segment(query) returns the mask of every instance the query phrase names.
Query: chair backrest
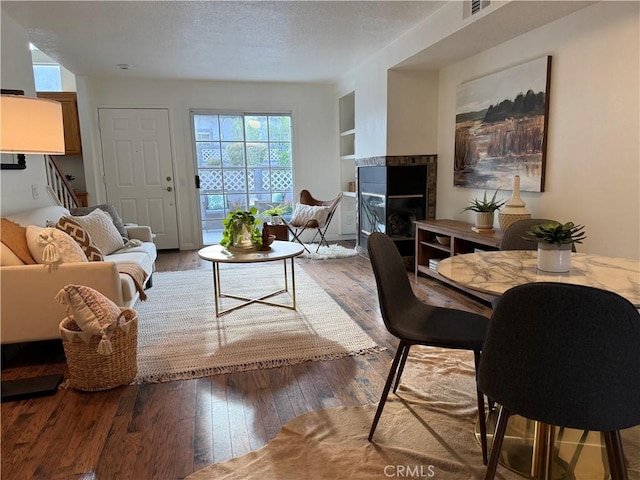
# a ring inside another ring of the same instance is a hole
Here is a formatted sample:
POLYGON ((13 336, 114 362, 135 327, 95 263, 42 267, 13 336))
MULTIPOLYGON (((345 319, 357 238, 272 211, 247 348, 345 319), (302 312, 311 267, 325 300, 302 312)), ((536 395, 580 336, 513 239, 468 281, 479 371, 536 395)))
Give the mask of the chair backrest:
POLYGON ((531 218, 529 219, 519 220, 507 228, 503 235, 503 238, 500 245, 500 250, 537 250, 537 241, 534 239, 528 240, 522 237, 529 237, 526 232, 533 226, 536 225, 552 222, 552 220, 544 219, 537 219, 531 218))
POLYGON ((590 287, 551 282, 541 282, 519 286, 509 290, 497 301, 485 342, 479 369, 479 388, 487 395, 516 414, 545 423, 579 429, 604 431, 617 430, 640 424, 640 314, 629 301, 614 293, 590 287))
POLYGON ((300 196, 300 203, 306 205, 318 206, 322 206, 327 207, 328 211, 327 219, 323 226, 327 227, 328 226, 342 198, 343 194, 341 191, 337 196, 330 200, 319 200, 313 197, 309 191, 305 189, 301 191, 300 196))
MULTIPOLYGON (((504 233, 500 246, 500 250, 537 250, 537 241, 528 235, 527 232, 532 226, 552 222, 555 220, 543 219, 535 219, 531 218, 517 221, 507 228, 507 229, 504 233), (527 240, 526 237, 531 238, 531 240, 527 240)), ((576 249, 575 244, 571 244, 571 250, 575 253, 576 249)))
POLYGON ((412 305, 420 302, 413 292, 408 277, 406 268, 401 256, 394 242, 386 235, 375 231, 368 237, 367 246, 369 256, 376 281, 379 301, 382 317, 386 327, 392 334, 403 337, 396 327, 396 319, 401 318, 412 305))

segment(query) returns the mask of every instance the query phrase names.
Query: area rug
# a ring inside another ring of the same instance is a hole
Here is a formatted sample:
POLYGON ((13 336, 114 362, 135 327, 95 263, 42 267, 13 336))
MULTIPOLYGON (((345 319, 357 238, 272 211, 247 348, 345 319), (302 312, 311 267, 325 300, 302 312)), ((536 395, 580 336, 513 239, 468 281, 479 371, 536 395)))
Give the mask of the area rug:
POLYGON ((337 244, 331 244, 328 246, 321 246, 318 250, 318 244, 304 244, 309 251, 310 252, 304 251, 301 257, 317 260, 322 260, 351 257, 356 256, 358 253, 355 248, 347 248, 337 244))
MULTIPOLYGON (((297 265, 295 270, 297 311, 267 305, 253 304, 218 317, 214 313, 212 273, 211 269, 203 270, 155 273, 153 287, 148 292, 148 301, 137 303, 135 308, 139 316, 138 339, 138 374, 133 383, 153 383, 195 378, 217 374, 295 364, 307 361, 327 360, 349 355, 362 354, 382 350, 375 343, 306 272, 297 265)), ((281 261, 246 265, 220 265, 222 292, 252 296, 276 290, 284 285, 281 261)), ((220 305, 225 309, 238 304, 238 300, 223 298, 220 305)), ((284 293, 270 299, 282 303, 290 302, 289 293, 284 293)))
MULTIPOLYGON (((231 460, 211 465, 190 475, 188 480, 291 480, 303 478, 326 479, 371 480, 395 478, 413 478, 443 480, 483 479, 485 471, 482 461, 480 446, 474 435, 474 427, 477 417, 474 377, 473 356, 468 352, 414 346, 410 354, 397 395, 390 395, 371 443, 367 439, 376 405, 322 409, 299 416, 287 423, 270 443, 261 449, 231 460)), ((640 473, 640 426, 623 432, 625 453, 629 463, 629 478, 639 479, 640 473)), ((499 465, 496 479, 515 480, 523 477, 499 465)))

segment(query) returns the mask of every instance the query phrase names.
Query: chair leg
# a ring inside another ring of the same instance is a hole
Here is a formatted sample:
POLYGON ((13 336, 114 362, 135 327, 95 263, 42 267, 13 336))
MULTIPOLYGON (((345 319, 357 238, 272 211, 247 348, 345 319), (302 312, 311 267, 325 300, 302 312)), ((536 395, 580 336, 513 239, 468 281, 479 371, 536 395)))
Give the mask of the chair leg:
POLYGON ((487 466, 487 470, 485 476, 485 480, 493 480, 496 472, 498 461, 501 451, 508 421, 511 414, 509 410, 504 407, 501 407, 498 418, 494 434, 490 457, 487 466))
POLYGON ((476 376, 476 385, 479 423, 481 439, 481 444, 483 464, 487 466, 488 458, 486 423, 486 417, 484 399, 484 394, 480 390, 478 386, 477 373, 479 369, 480 357, 480 351, 474 351, 474 356, 476 376))
POLYGON ((393 393, 395 393, 399 385, 402 373, 407 359, 410 348, 408 344, 405 349, 397 372, 393 389, 393 393))
POLYGON ((612 480, 628 480, 628 475, 625 463, 623 449, 619 431, 606 431, 604 434, 611 477, 612 480))
POLYGON ((298 234, 298 230, 297 228, 293 229, 289 225, 285 224, 292 236, 291 242, 292 242, 296 241, 302 245, 304 249, 307 253, 311 253, 306 246, 299 237, 299 235, 300 235, 304 232, 305 228, 303 228, 298 234))
POLYGON ((393 361, 379 402, 370 431, 368 438, 369 442, 372 440, 373 436, 387 399, 391 385, 396 375, 399 363, 401 358, 404 354, 405 349, 409 348, 405 341, 401 341, 398 348, 393 361))

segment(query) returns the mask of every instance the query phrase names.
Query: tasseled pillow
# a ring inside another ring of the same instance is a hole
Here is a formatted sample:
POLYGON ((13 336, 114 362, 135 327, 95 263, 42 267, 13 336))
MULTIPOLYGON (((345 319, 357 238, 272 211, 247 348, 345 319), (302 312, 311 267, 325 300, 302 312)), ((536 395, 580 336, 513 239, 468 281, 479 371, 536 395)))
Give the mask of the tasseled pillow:
POLYGON ((68 285, 59 291, 55 298, 60 303, 67 306, 67 316, 75 321, 82 331, 94 335, 100 335, 102 338, 98 346, 98 353, 108 355, 112 353, 112 348, 110 340, 112 330, 117 326, 122 311, 115 303, 99 292, 92 288, 80 285, 68 285))

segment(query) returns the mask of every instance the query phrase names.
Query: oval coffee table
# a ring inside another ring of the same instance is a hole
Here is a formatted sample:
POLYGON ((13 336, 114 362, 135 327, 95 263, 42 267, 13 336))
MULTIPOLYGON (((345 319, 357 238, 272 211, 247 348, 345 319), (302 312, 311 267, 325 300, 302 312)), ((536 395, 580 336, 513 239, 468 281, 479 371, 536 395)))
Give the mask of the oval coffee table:
POLYGON ((296 304, 294 258, 300 255, 304 250, 303 246, 297 243, 276 240, 272 243, 270 251, 242 251, 226 248, 220 245, 214 245, 202 248, 197 254, 204 260, 212 262, 213 268, 213 283, 214 289, 215 311, 217 317, 254 303, 258 303, 296 310, 296 304), (282 260, 284 277, 284 288, 252 298, 228 293, 222 293, 220 278, 220 263, 251 263, 272 262, 282 260), (271 302, 267 299, 289 291, 287 260, 290 259, 291 283, 291 304, 271 302), (220 301, 222 297, 242 300, 240 304, 224 310, 220 310, 220 301))

